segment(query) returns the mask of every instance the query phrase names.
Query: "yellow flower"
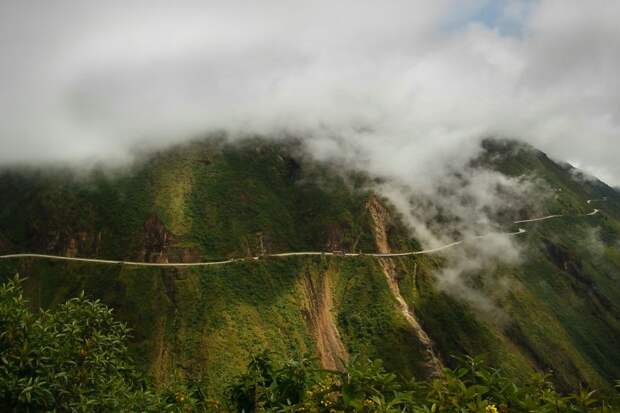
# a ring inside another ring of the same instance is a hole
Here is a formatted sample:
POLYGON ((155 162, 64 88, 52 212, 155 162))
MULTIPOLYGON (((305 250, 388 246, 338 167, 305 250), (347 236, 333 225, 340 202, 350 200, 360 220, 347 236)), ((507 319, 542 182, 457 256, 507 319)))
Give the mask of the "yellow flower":
POLYGON ((486 406, 485 413, 498 413, 498 410, 494 404, 489 404, 491 405, 486 406))

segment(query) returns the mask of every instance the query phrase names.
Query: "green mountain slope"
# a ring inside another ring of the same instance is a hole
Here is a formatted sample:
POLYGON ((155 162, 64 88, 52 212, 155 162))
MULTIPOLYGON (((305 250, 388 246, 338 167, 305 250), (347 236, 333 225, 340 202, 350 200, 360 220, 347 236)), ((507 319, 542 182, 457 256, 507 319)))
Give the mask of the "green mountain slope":
MULTIPOLYGON (((518 265, 497 264, 483 274, 471 274, 471 282, 509 317, 501 323, 477 312, 466 303, 438 290, 433 276, 445 263, 440 255, 379 259, 371 257, 293 257, 240 261, 222 266, 182 268, 149 268, 24 258, 0 260, 1 276, 27 275, 26 291, 34 307, 51 307, 82 291, 111 305, 133 330, 133 355, 158 383, 178 376, 202 379, 209 392, 217 395, 247 364, 250 354, 267 347, 281 358, 308 353, 326 368, 339 368, 350 352, 384 359, 386 368, 406 377, 431 375, 441 364, 452 364, 451 354, 487 354, 488 360, 520 377, 536 369, 554 369, 562 387, 576 387, 581 381, 604 389, 620 376, 620 308, 620 195, 601 182, 578 180, 570 169, 555 163, 539 152, 506 142, 486 142, 486 153, 477 163, 512 176, 535 176, 541 190, 555 189, 538 208, 544 213, 573 215, 521 225, 529 230, 518 239, 526 258, 518 265), (494 294, 495 279, 510 280, 506 294, 494 294), (602 210, 598 215, 581 216, 595 207, 602 210)), ((0 254, 24 252, 155 262, 191 262, 292 251, 403 251, 420 249, 390 205, 368 189, 370 180, 361 173, 341 173, 336 166, 317 164, 305 159, 296 143, 274 143, 256 139, 234 147, 218 140, 199 141, 155 154, 122 173, 96 171, 80 177, 63 170, 7 170, 0 177, 0 254)))

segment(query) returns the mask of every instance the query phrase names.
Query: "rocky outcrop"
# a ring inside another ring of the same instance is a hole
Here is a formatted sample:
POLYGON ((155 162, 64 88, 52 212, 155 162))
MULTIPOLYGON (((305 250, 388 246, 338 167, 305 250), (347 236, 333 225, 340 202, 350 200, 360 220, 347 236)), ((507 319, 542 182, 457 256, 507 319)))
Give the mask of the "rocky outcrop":
POLYGON ((168 248, 174 241, 174 236, 166 227, 156 214, 152 214, 147 220, 144 225, 143 242, 143 246, 138 260, 147 262, 168 263, 168 248))
POLYGON ((327 240, 325 248, 326 251, 338 251, 343 249, 343 230, 337 225, 334 224, 327 227, 327 240))
MULTIPOLYGON (((393 295, 396 301, 398 310, 404 317, 410 325, 418 340, 424 349, 425 367, 431 376, 441 375, 443 368, 443 364, 434 349, 434 344, 422 327, 415 316, 413 309, 404 299, 400 291, 399 278, 394 260, 389 258, 379 258, 378 260, 387 281, 389 288, 393 295)), ((372 222, 372 226, 375 243, 378 252, 383 253, 391 253, 387 231, 387 224, 389 219, 389 215, 387 210, 374 196, 368 201, 367 206, 372 222)))
POLYGON ((66 246, 64 250, 64 255, 68 257, 85 256, 97 256, 98 254, 101 243, 102 235, 99 231, 96 236, 92 236, 88 231, 80 231, 69 237, 66 242, 66 246))
POLYGON ((102 243, 102 232, 91 229, 87 229, 77 230, 70 228, 50 230, 40 232, 33 232, 31 236, 32 242, 32 250, 44 253, 60 255, 70 257, 97 257, 99 253, 102 243))
POLYGON ((370 215, 375 243, 378 253, 389 253, 391 251, 387 234, 387 226, 389 215, 387 210, 373 195, 367 203, 366 207, 370 215))

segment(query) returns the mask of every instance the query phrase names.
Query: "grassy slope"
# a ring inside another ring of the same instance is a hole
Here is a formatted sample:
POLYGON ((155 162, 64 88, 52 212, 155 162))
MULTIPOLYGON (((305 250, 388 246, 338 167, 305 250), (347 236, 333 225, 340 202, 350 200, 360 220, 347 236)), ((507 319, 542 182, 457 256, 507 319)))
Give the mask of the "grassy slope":
MULTIPOLYGON (((576 180, 566 167, 560 166, 539 152, 529 149, 517 150, 494 161, 493 166, 502 172, 512 176, 533 175, 539 179, 540 192, 552 194, 545 198, 543 213, 572 215, 552 220, 526 224, 528 233, 520 240, 525 251, 523 263, 517 267, 503 270, 503 275, 512 281, 510 294, 502 305, 511 317, 511 322, 503 334, 521 348, 528 349, 524 352, 540 367, 553 369, 566 387, 575 386, 581 382, 602 386, 620 376, 620 366, 617 349, 620 342, 620 307, 616 304, 620 298, 618 255, 620 236, 618 229, 620 195, 599 181, 588 182, 576 180), (590 212, 596 206, 603 211, 598 215, 590 217, 576 216, 590 212), (594 201, 588 206, 586 200, 607 196, 607 201, 594 201)), ((490 148, 496 152, 507 154, 505 149, 490 148)))
MULTIPOLYGON (((201 142, 156 155, 127 174, 112 177, 99 173, 78 180, 59 170, 50 175, 8 172, 0 180, 0 193, 11 194, 11 202, 0 207, 0 227, 6 236, 4 251, 37 251, 63 254, 70 240, 85 232, 87 240, 77 255, 117 258, 138 258, 149 231, 143 224, 155 214, 173 236, 166 249, 171 260, 178 259, 180 250, 198 251, 196 258, 211 259, 260 253, 257 233, 262 233, 264 247, 269 251, 371 248, 374 244, 363 207, 367 194, 362 191, 352 192, 342 179, 312 166, 304 167, 303 180, 299 175, 300 165, 288 155, 289 147, 252 142, 240 148, 201 142), (101 241, 96 249, 93 244, 101 232, 101 241)), ((302 312, 304 298, 300 282, 304 273, 322 274, 330 264, 335 275, 334 294, 340 310, 335 317, 340 328, 354 318, 367 334, 362 337, 359 330, 344 329, 341 334, 346 348, 376 356, 390 355, 385 363, 396 370, 404 363, 403 375, 414 375, 419 357, 416 341, 395 306, 381 272, 371 261, 353 268, 348 261, 294 258, 194 269, 151 269, 25 260, 1 263, 4 277, 16 271, 30 277, 27 287, 34 306, 50 307, 82 290, 111 304, 134 330, 134 355, 159 380, 168 380, 174 374, 202 377, 213 392, 220 392, 230 378, 246 366, 250 354, 267 347, 282 358, 305 353, 316 354, 315 343, 302 312), (353 285, 359 299, 352 302, 348 293, 353 285), (377 313, 365 314, 365 303, 371 304, 377 313)))
MULTIPOLYGON (((364 178, 351 177, 349 185, 331 171, 295 160, 293 148, 253 141, 240 148, 201 141, 156 155, 125 174, 110 176, 99 172, 80 180, 60 171, 53 173, 6 173, 0 177, 0 193, 7 201, 0 205, 0 249, 7 251, 41 251, 63 253, 71 239, 83 238, 77 255, 135 259, 145 246, 145 222, 155 214, 172 235, 165 250, 172 260, 187 252, 206 259, 253 254, 260 250, 257 233, 261 233, 267 251, 310 250, 328 248, 374 250, 372 235, 364 205, 368 195, 359 184, 364 178)), ((330 269, 335 305, 335 319, 347 350, 385 359, 387 367, 405 376, 419 374, 420 347, 394 303, 381 270, 372 259, 314 258, 275 259, 202 269, 134 269, 112 266, 23 260, 0 263, 4 277, 17 270, 30 277, 27 290, 35 306, 49 307, 83 290, 113 305, 134 330, 134 355, 157 380, 167 380, 174 375, 202 377, 210 391, 217 394, 246 363, 250 353, 267 347, 283 357, 317 351, 303 313, 304 300, 301 279, 308 274, 316 278, 330 269)), ((433 288, 432 273, 442 264, 439 258, 428 257, 398 259, 401 290, 446 361, 453 353, 487 353, 492 362, 523 376, 534 366, 556 369, 563 384, 574 387, 580 380, 601 386, 620 376, 618 302, 620 298, 618 242, 620 201, 602 184, 576 183, 565 170, 538 153, 525 151, 492 162, 493 166, 512 176, 535 172, 545 180, 548 187, 564 189, 544 205, 551 212, 589 212, 584 200, 608 196, 604 214, 590 219, 548 221, 527 226, 532 230, 522 242, 530 259, 522 266, 496 269, 495 275, 511 279, 510 293, 498 303, 510 316, 509 323, 498 325, 478 317, 467 306, 433 288), (605 244, 597 257, 581 247, 591 228, 599 228, 605 244), (549 256, 549 244, 559 247, 560 258, 549 256)), ((407 249, 416 246, 396 219, 389 231, 393 249, 407 249)), ((507 148, 492 148, 502 154, 507 148)))

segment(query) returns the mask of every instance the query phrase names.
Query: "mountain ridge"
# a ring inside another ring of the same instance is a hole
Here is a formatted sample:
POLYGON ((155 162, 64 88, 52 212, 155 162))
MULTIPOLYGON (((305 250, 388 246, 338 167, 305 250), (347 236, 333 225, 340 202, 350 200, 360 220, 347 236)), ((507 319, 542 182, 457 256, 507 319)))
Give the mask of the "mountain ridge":
POLYGON ((294 256, 283 259, 252 259, 276 251, 383 251, 418 251, 422 249, 391 204, 367 188, 368 178, 358 172, 345 176, 300 157, 298 148, 260 140, 232 146, 211 141, 197 142, 159 153, 123 176, 111 177, 99 174, 87 181, 9 171, 0 175, 0 195, 8 201, 0 208, 0 254, 25 249, 79 256, 104 256, 126 261, 133 256, 154 264, 237 257, 249 259, 211 268, 130 268, 126 266, 18 258, 0 261, 3 277, 18 272, 29 277, 25 289, 34 306, 46 308, 81 290, 110 304, 135 332, 132 349, 142 367, 161 383, 177 375, 202 378, 210 390, 219 393, 258 348, 271 348, 282 357, 309 352, 327 367, 337 367, 337 360, 347 353, 360 353, 384 359, 387 368, 404 376, 429 375, 429 339, 443 361, 450 364, 450 355, 486 353, 490 362, 522 377, 535 369, 555 369, 560 386, 574 389, 581 381, 605 389, 620 375, 620 361, 613 348, 620 342, 619 308, 614 303, 620 292, 616 284, 620 258, 616 245, 620 237, 620 197, 603 183, 576 182, 570 173, 540 152, 503 142, 484 142, 485 153, 475 162, 513 177, 536 173, 548 188, 559 188, 539 206, 548 214, 586 215, 595 207, 603 211, 590 217, 562 218, 530 223, 519 242, 526 258, 521 264, 491 263, 490 267, 467 275, 467 282, 489 298, 510 319, 502 325, 458 297, 438 288, 435 274, 447 265, 442 256, 382 257, 294 256), (583 240, 595 233, 603 248, 596 256, 583 249, 583 240), (604 205, 588 205, 587 200, 608 197, 604 205), (407 308, 419 324, 419 332, 407 317, 407 308), (510 289, 499 292, 501 280, 508 280, 510 289), (383 229, 377 232, 377 217, 383 215, 383 229), (374 218, 368 203, 376 199, 374 218))

